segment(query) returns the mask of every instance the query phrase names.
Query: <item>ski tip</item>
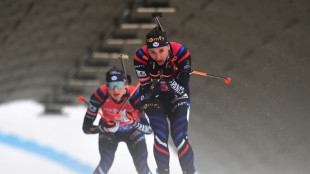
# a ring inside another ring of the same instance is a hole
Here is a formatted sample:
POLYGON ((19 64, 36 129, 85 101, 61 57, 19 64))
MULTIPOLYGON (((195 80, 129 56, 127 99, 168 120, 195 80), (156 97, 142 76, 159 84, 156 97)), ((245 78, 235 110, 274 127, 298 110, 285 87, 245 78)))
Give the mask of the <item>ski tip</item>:
POLYGON ((225 81, 226 84, 229 84, 231 80, 231 78, 226 78, 225 81))

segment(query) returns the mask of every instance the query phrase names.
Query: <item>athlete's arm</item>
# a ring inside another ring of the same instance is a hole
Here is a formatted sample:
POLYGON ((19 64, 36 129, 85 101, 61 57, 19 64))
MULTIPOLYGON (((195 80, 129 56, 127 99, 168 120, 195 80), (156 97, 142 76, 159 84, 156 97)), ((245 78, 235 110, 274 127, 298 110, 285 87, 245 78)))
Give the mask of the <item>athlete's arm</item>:
POLYGON ((177 69, 178 73, 174 76, 164 77, 164 81, 165 80, 170 91, 171 91, 178 97, 184 96, 185 95, 189 96, 189 83, 191 67, 191 56, 188 50, 183 46, 181 46, 176 55, 177 58, 175 64, 177 65, 178 71, 177 69))
POLYGON ((85 114, 82 128, 85 134, 95 134, 99 132, 98 127, 98 126, 93 125, 94 122, 97 116, 98 111, 99 109, 103 104, 105 96, 101 88, 99 88, 93 93, 90 99, 89 104, 87 110, 85 114))

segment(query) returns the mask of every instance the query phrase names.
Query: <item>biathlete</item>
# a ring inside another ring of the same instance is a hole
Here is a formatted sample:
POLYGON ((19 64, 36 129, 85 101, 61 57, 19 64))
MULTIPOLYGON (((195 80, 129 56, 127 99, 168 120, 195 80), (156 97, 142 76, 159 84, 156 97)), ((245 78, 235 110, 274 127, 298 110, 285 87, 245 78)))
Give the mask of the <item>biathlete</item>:
POLYGON ((180 44, 175 42, 168 42, 166 34, 160 28, 156 27, 146 35, 146 45, 139 49, 136 53, 134 60, 134 64, 137 76, 141 84, 141 88, 143 108, 150 120, 150 123, 154 133, 154 155, 157 165, 157 173, 162 174, 168 174, 170 170, 169 167, 169 160, 170 156, 168 146, 169 127, 167 118, 169 119, 171 135, 178 152, 178 157, 183 173, 191 174, 195 173, 194 160, 194 154, 188 140, 188 125, 190 106, 190 96, 189 83, 191 68, 191 56, 187 48, 180 44))
POLYGON ((148 153, 145 140, 145 134, 151 134, 152 130, 149 124, 147 116, 144 112, 138 109, 136 104, 139 103, 140 99, 138 94, 139 90, 135 92, 127 104, 126 103, 119 115, 116 114, 119 109, 135 88, 127 83, 126 78, 123 72, 118 70, 111 70, 106 75, 106 84, 99 87, 91 96, 87 110, 84 118, 83 127, 84 134, 95 134, 99 133, 99 150, 101 159, 97 167, 94 172, 94 174, 107 174, 113 162, 116 150, 119 142, 125 142, 133 159, 136 170, 139 174, 147 174, 151 173, 148 166, 147 161, 148 153), (100 121, 98 126, 93 124, 101 107, 102 112, 100 121))

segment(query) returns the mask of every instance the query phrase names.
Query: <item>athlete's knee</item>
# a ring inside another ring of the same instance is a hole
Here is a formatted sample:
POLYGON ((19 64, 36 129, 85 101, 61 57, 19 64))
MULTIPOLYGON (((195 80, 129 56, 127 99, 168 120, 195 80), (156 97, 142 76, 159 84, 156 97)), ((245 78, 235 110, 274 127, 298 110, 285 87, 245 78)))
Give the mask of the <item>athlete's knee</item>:
POLYGON ((167 144, 168 142, 169 133, 168 129, 160 128, 162 129, 153 129, 154 135, 154 139, 155 141, 160 143, 160 144, 164 143, 167 144))
POLYGON ((172 139, 175 145, 179 144, 184 141, 188 142, 186 141, 188 141, 187 136, 187 131, 177 131, 179 132, 174 132, 172 135, 172 139))

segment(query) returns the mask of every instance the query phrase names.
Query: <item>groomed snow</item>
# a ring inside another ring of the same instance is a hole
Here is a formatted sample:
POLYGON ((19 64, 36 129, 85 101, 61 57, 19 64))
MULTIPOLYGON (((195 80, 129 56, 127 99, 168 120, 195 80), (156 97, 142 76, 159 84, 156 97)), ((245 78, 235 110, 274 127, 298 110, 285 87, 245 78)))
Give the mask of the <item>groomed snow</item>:
MULTIPOLYGON (((0 105, 0 160, 1 164, 0 173, 8 173, 12 174, 27 173, 33 173, 56 174, 54 173, 68 174, 81 173, 79 174, 92 173, 99 161, 99 155, 97 141, 97 135, 87 135, 83 133, 82 128, 83 118, 86 110, 86 106, 64 107, 61 115, 44 115, 44 106, 34 101, 27 100, 25 101, 17 101, 0 105)), ((134 174, 136 173, 131 157, 124 142, 119 144, 115 159, 109 174, 119 174, 123 173, 134 174)), ((146 136, 149 154, 148 163, 152 172, 155 173, 156 165, 154 160, 152 147, 153 143, 153 135, 146 136)), ((178 162, 176 153, 170 149, 171 155, 170 163, 171 169, 171 173, 175 174, 182 173, 178 162)))

